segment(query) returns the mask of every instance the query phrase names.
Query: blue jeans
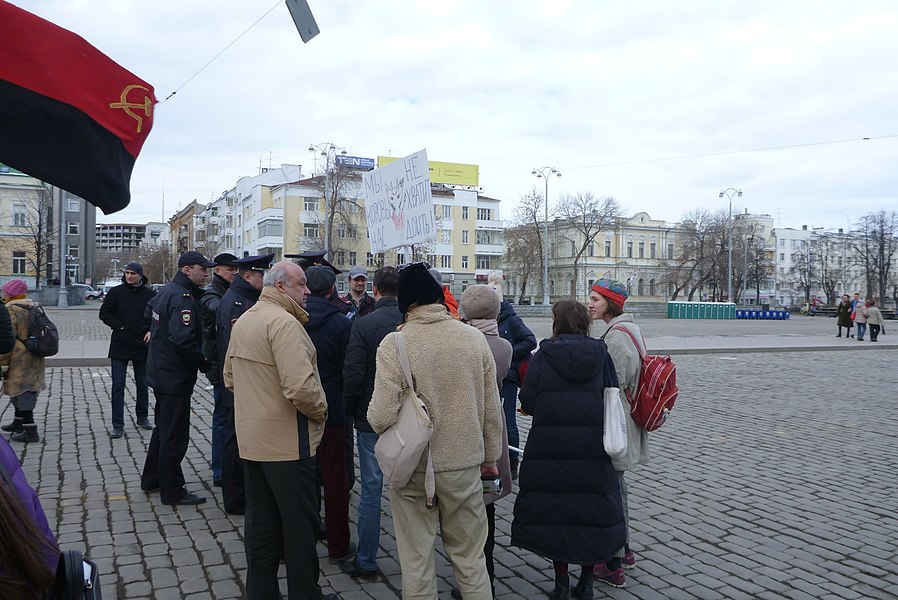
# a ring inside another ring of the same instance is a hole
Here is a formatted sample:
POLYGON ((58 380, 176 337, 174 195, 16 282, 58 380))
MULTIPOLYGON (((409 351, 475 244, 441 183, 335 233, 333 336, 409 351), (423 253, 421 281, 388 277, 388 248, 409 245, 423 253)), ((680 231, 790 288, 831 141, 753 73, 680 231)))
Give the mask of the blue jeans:
POLYGON ((864 336, 866 332, 867 324, 865 323, 860 323, 856 322, 855 324, 857 329, 856 332, 856 339, 859 341, 863 341, 864 336))
MULTIPOLYGON (((124 395, 127 373, 128 360, 111 359, 112 384, 112 427, 124 427, 124 395)), ((148 390, 146 378, 146 360, 132 360, 136 389, 136 415, 138 420, 148 418, 148 390)))
POLYGON ((224 453, 224 448, 227 435, 228 415, 222 404, 222 395, 221 386, 224 385, 220 383, 213 386, 213 391, 214 407, 212 417, 211 465, 213 477, 213 480, 221 481, 222 471, 222 457, 224 453))
POLYGON ((375 457, 374 448, 379 436, 374 432, 357 431, 357 440, 361 486, 358 510, 358 550, 357 561, 360 568, 366 570, 375 570, 377 566, 376 559, 379 547, 379 542, 381 515, 381 503, 383 487, 383 475, 375 457))
MULTIPOLYGON (((501 395, 506 422, 508 435, 508 442, 509 446, 518 447, 520 442, 519 433, 516 417, 518 388, 516 384, 512 382, 504 381, 501 390, 501 395)), ((514 464, 520 461, 518 453, 510 450, 509 454, 510 462, 514 464)))

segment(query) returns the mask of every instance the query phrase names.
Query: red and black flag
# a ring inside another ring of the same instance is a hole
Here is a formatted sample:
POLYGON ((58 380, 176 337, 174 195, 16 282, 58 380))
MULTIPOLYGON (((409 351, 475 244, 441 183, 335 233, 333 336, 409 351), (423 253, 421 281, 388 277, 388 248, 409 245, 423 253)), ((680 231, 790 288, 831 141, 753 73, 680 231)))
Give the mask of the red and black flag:
POLYGON ((152 126, 155 99, 153 87, 116 63, 77 35, 11 4, 0 0, 0 162, 82 197, 108 214, 125 208, 130 200, 130 178, 135 161, 152 126))

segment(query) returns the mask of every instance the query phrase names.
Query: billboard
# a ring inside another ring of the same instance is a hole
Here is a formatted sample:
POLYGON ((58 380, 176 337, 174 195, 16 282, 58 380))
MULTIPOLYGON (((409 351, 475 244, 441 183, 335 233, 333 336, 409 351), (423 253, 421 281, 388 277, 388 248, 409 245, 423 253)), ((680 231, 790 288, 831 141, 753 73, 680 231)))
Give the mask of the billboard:
POLYGON ((376 166, 375 159, 371 158, 360 157, 352 156, 338 155, 335 157, 336 161, 336 165, 361 170, 373 170, 376 166))
MULTIPOLYGON (((435 183, 439 183, 472 186, 479 187, 479 165, 433 161, 429 161, 429 168, 430 180, 435 183)), ((390 163, 399 159, 395 157, 391 157, 377 156, 377 166, 382 167, 390 163)))
POLYGON ((393 159, 385 166, 363 174, 364 196, 369 239, 372 255, 394 248, 436 240, 436 226, 426 150, 422 150, 406 157, 393 159))

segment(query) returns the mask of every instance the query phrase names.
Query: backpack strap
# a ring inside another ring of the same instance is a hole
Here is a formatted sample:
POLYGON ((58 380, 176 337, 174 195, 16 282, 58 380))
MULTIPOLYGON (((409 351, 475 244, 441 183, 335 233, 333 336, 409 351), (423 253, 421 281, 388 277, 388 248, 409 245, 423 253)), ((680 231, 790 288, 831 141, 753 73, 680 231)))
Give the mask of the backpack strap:
POLYGON ((648 353, 644 338, 641 334, 640 337, 642 337, 641 344, 640 343, 635 336, 628 328, 618 324, 616 324, 606 330, 606 331, 602 336, 603 341, 608 333, 614 330, 624 331, 630 338, 637 349, 640 359, 644 359, 648 353))
MULTIPOLYGON (((396 342, 400 365, 409 388, 414 393, 414 385, 403 332, 398 330, 396 333, 396 342)), ((431 453, 429 443, 426 451, 427 461, 425 475, 425 484, 426 502, 427 508, 433 508, 434 504, 435 488, 435 477, 431 453)))

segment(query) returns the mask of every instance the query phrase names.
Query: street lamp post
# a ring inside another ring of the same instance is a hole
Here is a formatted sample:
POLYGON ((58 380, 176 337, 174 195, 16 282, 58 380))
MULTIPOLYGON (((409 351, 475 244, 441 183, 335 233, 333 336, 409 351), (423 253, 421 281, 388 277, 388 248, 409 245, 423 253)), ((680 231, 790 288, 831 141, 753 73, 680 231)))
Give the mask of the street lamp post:
MULTIPOLYGON (((328 197, 331 184, 331 161, 332 155, 335 159, 337 151, 342 155, 346 155, 347 151, 343 148, 338 147, 332 142, 317 144, 310 144, 308 151, 314 153, 317 149, 326 159, 324 196, 324 251, 330 251, 330 201, 328 197)), ((337 202, 335 197, 332 202, 337 202)))
POLYGON ((742 192, 740 189, 728 188, 719 192, 719 198, 727 197, 729 201, 728 226, 728 300, 732 302, 733 298, 732 297, 732 199, 734 195, 738 197, 742 197, 742 192))
POLYGON ((543 304, 548 306, 549 302, 548 275, 548 252, 549 248, 548 241, 548 206, 549 202, 548 195, 548 189, 549 177, 552 175, 561 178, 561 172, 555 168, 546 166, 547 167, 534 168, 531 174, 538 178, 543 178, 545 183, 545 198, 544 196, 545 212, 543 250, 543 304))

